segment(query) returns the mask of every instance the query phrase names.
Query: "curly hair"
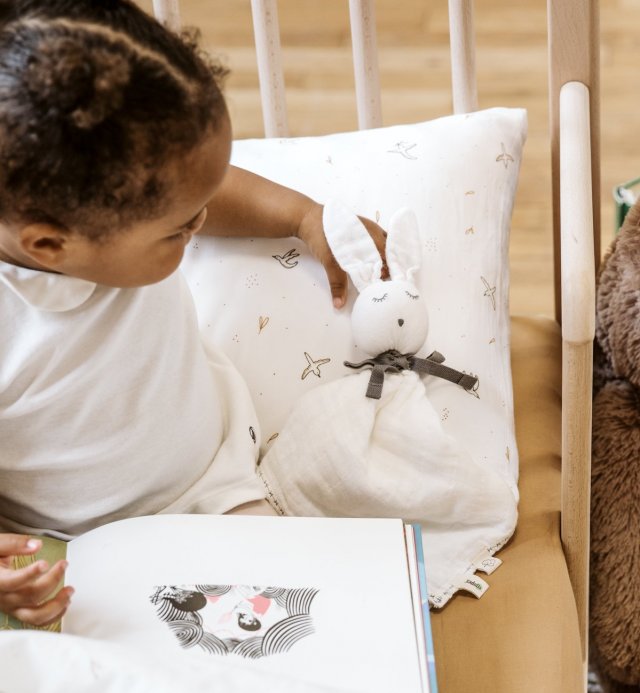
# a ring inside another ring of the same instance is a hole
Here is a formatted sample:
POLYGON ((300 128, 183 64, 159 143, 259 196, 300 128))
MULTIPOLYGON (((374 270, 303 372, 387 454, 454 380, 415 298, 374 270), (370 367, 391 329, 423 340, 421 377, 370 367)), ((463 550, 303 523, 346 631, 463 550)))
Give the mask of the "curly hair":
POLYGON ((128 0, 0 0, 0 217, 7 222, 31 223, 43 221, 99 239, 138 220, 161 215, 170 195, 165 165, 188 153, 226 118, 226 108, 220 85, 227 71, 207 57, 197 46, 197 35, 172 33, 128 0))

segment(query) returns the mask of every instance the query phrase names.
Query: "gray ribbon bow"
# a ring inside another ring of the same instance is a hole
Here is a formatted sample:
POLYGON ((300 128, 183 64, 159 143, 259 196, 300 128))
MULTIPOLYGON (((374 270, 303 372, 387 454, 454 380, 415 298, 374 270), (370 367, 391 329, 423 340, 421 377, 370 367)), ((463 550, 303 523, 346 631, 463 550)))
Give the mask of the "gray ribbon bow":
POLYGON ((442 378, 459 385, 477 397, 477 390, 479 382, 477 377, 461 372, 447 366, 442 365, 445 360, 444 356, 436 351, 425 358, 419 358, 411 354, 402 354, 395 350, 389 350, 369 359, 356 363, 345 361, 344 365, 350 368, 358 369, 370 366, 372 370, 366 394, 368 398, 380 399, 382 392, 385 372, 400 372, 404 370, 412 370, 420 374, 427 374, 442 378))

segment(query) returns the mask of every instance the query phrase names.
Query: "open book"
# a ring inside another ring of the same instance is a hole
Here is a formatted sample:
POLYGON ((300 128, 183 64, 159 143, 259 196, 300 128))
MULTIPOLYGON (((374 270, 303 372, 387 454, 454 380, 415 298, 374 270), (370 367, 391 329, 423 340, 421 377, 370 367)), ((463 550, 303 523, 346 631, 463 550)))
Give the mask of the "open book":
MULTIPOLYGON (((68 543, 45 540, 49 559, 64 549, 69 563, 66 580, 77 589, 61 627, 63 632, 153 651, 169 657, 199 658, 244 658, 267 671, 302 676, 311 682, 348 691, 422 693, 436 693, 436 684, 419 527, 404 524, 401 520, 185 515, 157 515, 115 522, 94 530, 68 543)), ((11 624, 7 618, 0 616, 5 628, 11 624)))

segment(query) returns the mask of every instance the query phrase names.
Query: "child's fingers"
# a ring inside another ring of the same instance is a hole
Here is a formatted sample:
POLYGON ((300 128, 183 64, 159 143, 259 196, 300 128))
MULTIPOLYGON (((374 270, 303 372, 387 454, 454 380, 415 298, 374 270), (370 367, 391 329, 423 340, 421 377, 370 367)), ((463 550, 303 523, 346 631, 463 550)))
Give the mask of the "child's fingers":
POLYGON ((36 606, 17 607, 12 611, 11 615, 25 623, 36 626, 46 626, 59 620, 65 613, 70 603, 70 600, 74 590, 70 587, 66 587, 53 598, 43 603, 36 606))
POLYGON ((32 591, 39 595, 44 590, 48 588, 50 593, 62 578, 67 565, 67 561, 58 561, 51 569, 46 561, 41 560, 17 570, 0 568, 0 594, 5 593, 22 592, 29 595, 32 591))
POLYGON ((7 557, 15 555, 29 555, 34 553, 41 548, 42 542, 27 535, 10 534, 6 533, 0 533, 0 557, 7 557))
POLYGON ((37 561, 37 562, 16 570, 9 568, 0 568, 0 593, 5 592, 13 592, 23 588, 47 571, 48 565, 46 561, 37 561))
POLYGON ((385 257, 386 240, 387 234, 376 222, 366 217, 359 216, 358 217, 365 227, 375 244, 378 251, 383 258, 385 257))
MULTIPOLYGON (((341 308, 345 305, 347 296, 348 280, 346 273, 342 270, 336 261, 330 249, 323 230, 322 213, 322 205, 314 205, 299 227, 298 235, 307 245, 312 254, 322 263, 328 278, 334 307, 341 308)), ((381 279, 389 278, 385 255, 386 233, 377 223, 365 217, 359 217, 370 235, 383 260, 381 279)))
POLYGON ((348 281, 346 273, 341 269, 333 257, 331 256, 324 264, 325 271, 327 275, 330 287, 331 294, 335 308, 342 308, 346 302, 347 295, 348 281))
MULTIPOLYGON (((328 277, 334 305, 337 308, 341 308, 346 302, 348 286, 348 281, 346 273, 342 270, 329 250, 328 256, 324 255, 321 259, 328 277)), ((389 274, 386 262, 385 248, 386 246, 386 234, 382 228, 375 222, 365 217, 359 217, 374 242, 382 260, 381 279, 389 279, 389 274)))
POLYGON ((389 278, 388 269, 386 263, 386 240, 387 234, 377 223, 365 217, 359 217, 374 242, 379 253, 383 261, 383 265, 381 275, 383 280, 389 278))
POLYGON ((44 602, 51 596, 62 579, 67 565, 66 561, 60 561, 48 571, 40 576, 35 578, 19 589, 2 595, 1 600, 10 607, 23 606, 35 606, 44 602))

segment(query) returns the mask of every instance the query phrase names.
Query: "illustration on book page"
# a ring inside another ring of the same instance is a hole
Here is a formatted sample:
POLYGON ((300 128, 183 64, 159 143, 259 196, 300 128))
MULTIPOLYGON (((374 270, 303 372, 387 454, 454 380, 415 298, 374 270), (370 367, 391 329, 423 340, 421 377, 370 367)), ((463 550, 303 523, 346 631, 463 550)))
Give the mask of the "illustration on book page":
POLYGON ((314 631, 310 610, 311 604, 318 590, 314 588, 295 588, 261 587, 241 585, 168 585, 155 586, 150 598, 159 619, 167 624, 183 648, 197 647, 212 654, 224 655, 233 654, 254 659, 288 651, 301 639, 312 635, 314 631))

